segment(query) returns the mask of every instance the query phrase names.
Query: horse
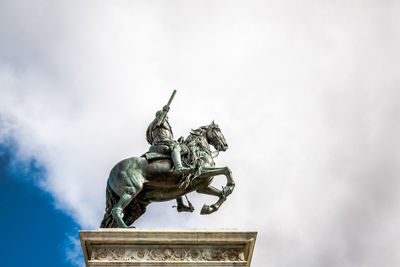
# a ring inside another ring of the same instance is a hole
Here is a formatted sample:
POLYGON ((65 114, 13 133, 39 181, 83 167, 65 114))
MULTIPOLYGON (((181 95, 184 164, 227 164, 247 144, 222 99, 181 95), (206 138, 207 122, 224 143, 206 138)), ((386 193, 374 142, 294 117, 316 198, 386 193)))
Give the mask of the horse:
POLYGON ((183 204, 182 197, 191 192, 195 191, 199 193, 217 196, 218 200, 212 205, 203 204, 200 214, 210 214, 217 211, 221 205, 232 192, 235 186, 231 171, 228 167, 215 167, 214 158, 221 151, 226 151, 228 147, 225 138, 217 124, 213 120, 211 124, 192 130, 186 139, 180 138, 180 144, 186 151, 182 153, 182 161, 191 168, 190 173, 177 175, 172 171, 173 165, 169 155, 150 160, 144 155, 140 157, 133 157, 122 160, 113 167, 108 178, 106 192, 106 209, 100 228, 126 228, 133 224, 146 210, 146 206, 152 202, 167 201, 176 199, 178 212, 193 212, 194 208, 188 200, 189 206, 183 204), (227 182, 221 191, 211 185, 213 178, 218 175, 225 175, 227 182), (210 145, 214 147, 217 154, 213 157, 210 145))

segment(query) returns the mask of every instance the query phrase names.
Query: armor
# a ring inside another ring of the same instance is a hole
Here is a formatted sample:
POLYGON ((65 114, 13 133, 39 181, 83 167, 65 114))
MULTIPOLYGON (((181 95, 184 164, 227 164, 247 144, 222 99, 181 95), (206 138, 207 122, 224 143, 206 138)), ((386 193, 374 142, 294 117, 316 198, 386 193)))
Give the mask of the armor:
POLYGON ((173 139, 173 134, 172 129, 168 121, 168 117, 163 113, 168 111, 168 108, 164 107, 163 110, 157 112, 156 117, 150 124, 147 129, 146 134, 147 141, 152 145, 151 149, 161 151, 165 153, 171 153, 171 158, 175 168, 174 173, 177 174, 182 174, 190 171, 190 168, 186 168, 182 166, 181 155, 181 148, 178 142, 173 139))

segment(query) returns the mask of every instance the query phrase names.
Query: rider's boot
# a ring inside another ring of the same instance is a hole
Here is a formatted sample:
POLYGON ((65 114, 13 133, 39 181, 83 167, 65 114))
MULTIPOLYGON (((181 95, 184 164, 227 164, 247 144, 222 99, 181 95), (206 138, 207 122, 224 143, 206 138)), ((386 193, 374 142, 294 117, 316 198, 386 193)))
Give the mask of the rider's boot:
POLYGON ((191 171, 192 170, 191 168, 187 168, 182 166, 181 155, 179 146, 178 146, 172 150, 171 155, 171 156, 175 169, 172 173, 177 175, 187 173, 191 171))
POLYGON ((182 197, 179 197, 176 199, 177 203, 177 211, 180 212, 193 212, 194 210, 194 208, 190 201, 188 201, 188 206, 183 203, 183 201, 182 197))

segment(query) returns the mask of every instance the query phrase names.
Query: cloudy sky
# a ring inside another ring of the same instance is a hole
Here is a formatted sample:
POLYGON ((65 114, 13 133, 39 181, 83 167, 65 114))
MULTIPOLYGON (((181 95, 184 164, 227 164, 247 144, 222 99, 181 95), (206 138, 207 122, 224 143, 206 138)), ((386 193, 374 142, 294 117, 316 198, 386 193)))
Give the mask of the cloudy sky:
MULTIPOLYGON (((216 201, 212 197, 190 194, 189 198, 195 205, 196 213, 179 215, 172 207, 173 202, 151 204, 135 226, 145 228, 234 228, 259 231, 252 266, 313 267, 400 266, 400 169, 399 160, 400 106, 400 3, 395 1, 312 1, 277 0, 269 1, 183 1, 117 1, 1 0, 0 5, 0 161, 3 219, 10 213, 12 218, 3 220, 2 227, 11 228, 5 251, 23 242, 33 249, 35 242, 25 242, 34 239, 44 247, 34 253, 43 256, 57 248, 51 266, 79 266, 83 264, 77 234, 77 229, 97 229, 105 207, 105 187, 109 170, 122 158, 141 155, 146 149, 145 131, 155 112, 166 103, 173 89, 178 89, 169 116, 176 136, 186 136, 191 129, 216 121, 220 126, 230 147, 216 159, 217 165, 231 167, 236 183, 235 191, 217 213, 206 217, 199 214, 202 204, 216 201)), ((214 179, 219 187, 226 181, 223 177, 214 179)), ((16 263, 7 252, 10 266, 16 263)))

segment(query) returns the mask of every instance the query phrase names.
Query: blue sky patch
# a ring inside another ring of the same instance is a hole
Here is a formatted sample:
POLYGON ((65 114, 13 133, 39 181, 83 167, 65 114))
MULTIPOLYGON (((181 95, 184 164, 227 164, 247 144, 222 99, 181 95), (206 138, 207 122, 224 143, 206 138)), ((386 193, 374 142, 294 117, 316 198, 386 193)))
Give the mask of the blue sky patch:
POLYGON ((71 218, 60 211, 55 209, 53 205, 53 200, 50 195, 37 187, 35 181, 41 177, 44 172, 34 160, 28 163, 20 162, 14 158, 12 146, 8 146, 0 145, 0 190, 1 198, 0 207, 2 211, 2 220, 0 220, 0 226, 3 231, 0 246, 0 251, 2 251, 2 266, 74 266, 78 263, 83 263, 83 259, 79 250, 77 250, 78 231, 79 227, 71 218))

